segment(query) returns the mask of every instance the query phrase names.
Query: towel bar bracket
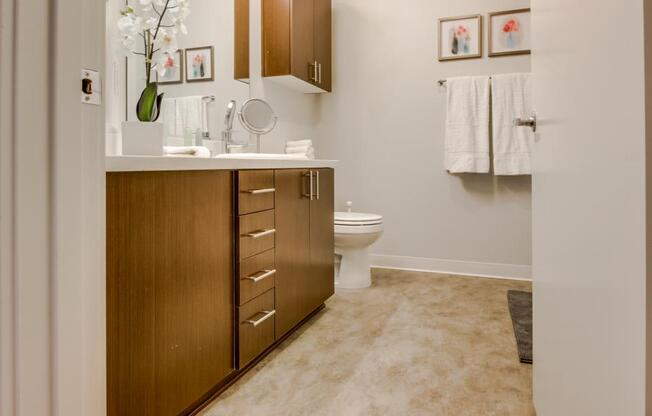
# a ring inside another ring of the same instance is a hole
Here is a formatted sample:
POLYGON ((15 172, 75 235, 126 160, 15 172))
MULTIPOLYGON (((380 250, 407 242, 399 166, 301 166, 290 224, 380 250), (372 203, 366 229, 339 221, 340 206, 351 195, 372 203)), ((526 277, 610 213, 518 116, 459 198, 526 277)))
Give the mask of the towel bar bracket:
POLYGON ((531 116, 525 119, 519 118, 514 119, 514 126, 521 127, 530 127, 534 133, 537 129, 537 118, 536 113, 533 112, 531 116))

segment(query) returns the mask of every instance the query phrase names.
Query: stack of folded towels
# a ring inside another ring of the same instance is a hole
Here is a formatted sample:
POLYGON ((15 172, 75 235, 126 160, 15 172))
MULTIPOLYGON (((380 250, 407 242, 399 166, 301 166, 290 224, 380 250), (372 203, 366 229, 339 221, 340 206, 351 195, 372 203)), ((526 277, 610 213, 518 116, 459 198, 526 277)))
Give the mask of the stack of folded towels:
POLYGON ((305 156, 308 159, 315 159, 315 153, 313 145, 311 140, 297 140, 295 141, 290 141, 286 142, 286 154, 305 156))

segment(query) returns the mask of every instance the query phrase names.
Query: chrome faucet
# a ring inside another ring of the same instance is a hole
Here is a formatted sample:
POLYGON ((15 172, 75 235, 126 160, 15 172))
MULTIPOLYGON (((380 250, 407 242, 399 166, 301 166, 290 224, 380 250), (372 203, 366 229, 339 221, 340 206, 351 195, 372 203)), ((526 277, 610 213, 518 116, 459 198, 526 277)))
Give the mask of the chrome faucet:
POLYGON ((221 134, 221 136, 224 142, 226 152, 231 154, 231 149, 238 148, 243 148, 248 146, 248 144, 237 144, 232 142, 233 132, 233 121, 235 117, 236 107, 236 100, 232 100, 227 104, 227 108, 224 121, 224 129, 221 134))

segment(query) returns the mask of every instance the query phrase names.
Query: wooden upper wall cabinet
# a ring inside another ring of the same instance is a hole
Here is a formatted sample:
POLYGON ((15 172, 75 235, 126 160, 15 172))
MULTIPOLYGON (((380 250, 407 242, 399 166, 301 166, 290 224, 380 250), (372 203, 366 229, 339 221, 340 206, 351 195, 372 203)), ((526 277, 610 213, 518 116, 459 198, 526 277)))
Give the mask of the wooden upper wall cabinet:
POLYGON ((332 75, 331 48, 331 0, 262 0, 262 66, 263 76, 291 88, 307 93, 317 93, 330 92, 332 88, 331 79, 332 75))
POLYGON ((242 82, 249 83, 250 73, 249 47, 250 43, 250 39, 249 32, 250 28, 249 21, 249 0, 234 0, 234 17, 235 21, 234 40, 234 79, 242 82))

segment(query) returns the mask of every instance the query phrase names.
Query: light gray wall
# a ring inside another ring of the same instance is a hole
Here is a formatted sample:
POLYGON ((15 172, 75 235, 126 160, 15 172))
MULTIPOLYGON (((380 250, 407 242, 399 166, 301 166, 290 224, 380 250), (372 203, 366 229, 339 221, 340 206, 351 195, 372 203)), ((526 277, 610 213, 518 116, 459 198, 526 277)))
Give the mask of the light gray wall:
POLYGON ((319 158, 341 159, 336 175, 336 209, 343 209, 344 201, 353 200, 355 210, 378 213, 385 217, 385 234, 371 250, 376 254, 474 262, 529 266, 531 262, 531 189, 529 177, 498 178, 488 175, 449 175, 443 168, 445 105, 445 90, 437 86, 436 79, 454 76, 530 71, 530 56, 487 58, 487 12, 528 7, 529 0, 465 0, 453 2, 442 0, 413 0, 399 4, 392 0, 333 0, 334 93, 322 96, 319 103, 320 110, 316 133, 316 150, 319 158), (484 16, 484 58, 442 63, 437 61, 438 18, 479 13, 484 16))

